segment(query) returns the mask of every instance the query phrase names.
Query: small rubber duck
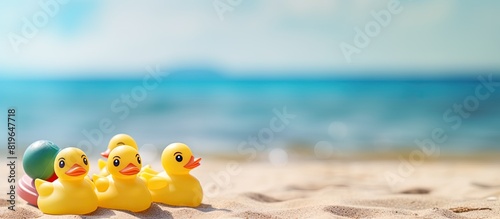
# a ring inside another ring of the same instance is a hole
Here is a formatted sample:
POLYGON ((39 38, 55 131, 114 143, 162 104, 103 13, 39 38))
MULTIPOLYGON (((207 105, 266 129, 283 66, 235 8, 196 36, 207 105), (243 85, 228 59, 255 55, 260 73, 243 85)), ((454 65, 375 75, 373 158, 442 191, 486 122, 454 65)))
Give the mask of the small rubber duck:
MULTIPOLYGON (((126 134, 117 134, 111 138, 108 144, 107 150, 101 153, 101 157, 108 158, 110 152, 115 148, 122 145, 127 145, 132 147, 138 150, 138 148, 137 144, 134 139, 130 136, 126 134)), ((99 159, 98 162, 98 166, 101 172, 97 175, 103 176, 107 176, 109 175, 109 171, 107 169, 105 160, 99 159)))
POLYGON ((34 184, 39 195, 37 201, 38 206, 41 211, 46 214, 87 214, 96 210, 98 206, 98 200, 94 190, 94 185, 87 176, 89 168, 89 162, 85 153, 80 149, 73 147, 69 147, 62 150, 58 153, 54 162, 54 169, 58 179, 51 183, 41 179, 36 179, 34 184))
POLYGON ((197 207, 201 204, 203 197, 203 193, 202 188, 198 180, 188 173, 193 169, 199 166, 201 158, 195 159, 189 147, 182 143, 174 143, 167 146, 163 151, 161 158, 162 165, 165 171, 158 173, 151 169, 143 170, 140 175, 144 179, 147 181, 149 189, 153 198, 153 202, 163 203, 168 205, 177 206, 197 207))
POLYGON ((96 192, 98 199, 98 206, 106 208, 124 210, 128 210, 134 212, 138 212, 146 210, 151 206, 152 198, 144 181, 137 176, 142 166, 141 158, 137 150, 133 147, 126 145, 115 147, 110 153, 107 165, 110 175, 106 177, 95 175, 92 177, 96 188, 96 192))

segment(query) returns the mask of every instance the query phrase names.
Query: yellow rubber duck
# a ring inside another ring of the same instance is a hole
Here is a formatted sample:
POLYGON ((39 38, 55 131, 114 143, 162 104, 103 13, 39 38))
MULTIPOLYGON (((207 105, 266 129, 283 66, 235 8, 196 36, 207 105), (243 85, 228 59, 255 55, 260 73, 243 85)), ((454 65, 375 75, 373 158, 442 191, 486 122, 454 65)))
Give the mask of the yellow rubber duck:
POLYGON ((51 183, 40 179, 35 179, 35 186, 39 195, 37 201, 39 209, 46 214, 87 214, 96 210, 98 206, 98 199, 94 191, 94 185, 87 176, 89 168, 89 162, 85 153, 79 148, 69 147, 62 150, 58 153, 54 162, 54 169, 58 179, 51 183))
POLYGON ((175 206, 181 206, 196 207, 201 204, 203 197, 203 193, 202 188, 198 180, 188 173, 193 169, 199 166, 201 158, 195 159, 189 147, 182 143, 174 143, 167 146, 164 150, 161 157, 162 165, 165 171, 158 173, 151 169, 146 169, 141 172, 140 176, 147 181, 149 189, 153 198, 153 202, 157 202, 175 206))
POLYGON ((134 212, 138 212, 146 210, 151 206, 152 198, 144 181, 137 176, 142 166, 141 163, 141 158, 136 149, 130 146, 125 145, 114 148, 110 153, 107 165, 110 175, 106 177, 95 175, 92 177, 96 188, 96 192, 98 199, 98 206, 106 208, 124 210, 128 210, 134 212))
MULTIPOLYGON (((101 153, 101 154, 104 158, 108 158, 109 155, 112 150, 117 147, 123 145, 127 145, 132 147, 138 150, 138 148, 137 144, 134 139, 130 136, 126 134, 117 134, 111 138, 108 144, 107 150, 101 153)), ((107 176, 109 175, 109 171, 107 169, 105 160, 99 159, 98 162, 98 166, 101 172, 97 175, 103 176, 107 176)))

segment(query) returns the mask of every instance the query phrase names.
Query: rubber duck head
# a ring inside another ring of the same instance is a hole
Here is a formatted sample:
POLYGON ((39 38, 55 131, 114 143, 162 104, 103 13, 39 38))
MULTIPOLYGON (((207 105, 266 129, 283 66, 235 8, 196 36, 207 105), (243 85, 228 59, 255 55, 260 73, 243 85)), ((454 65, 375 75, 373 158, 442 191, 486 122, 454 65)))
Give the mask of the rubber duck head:
POLYGON ((114 178, 125 179, 135 178, 140 171, 142 167, 141 157, 136 149, 127 145, 122 145, 124 146, 119 146, 113 149, 109 155, 109 158, 107 162, 107 167, 109 172, 114 178))
POLYGON ((193 169, 200 165, 201 158, 197 158, 195 159, 189 147, 182 143, 172 143, 166 147, 163 151, 161 158, 163 167, 168 174, 187 174, 193 169))
POLYGON ((89 162, 87 157, 85 153, 81 149, 73 147, 69 147, 60 151, 56 156, 54 163, 54 170, 59 180, 83 180, 87 174, 89 170, 89 162))
POLYGON ((135 141, 132 137, 126 134, 117 134, 111 138, 108 144, 107 150, 101 153, 101 156, 108 158, 111 151, 115 148, 122 145, 127 145, 132 147, 136 149, 138 149, 137 143, 135 141))

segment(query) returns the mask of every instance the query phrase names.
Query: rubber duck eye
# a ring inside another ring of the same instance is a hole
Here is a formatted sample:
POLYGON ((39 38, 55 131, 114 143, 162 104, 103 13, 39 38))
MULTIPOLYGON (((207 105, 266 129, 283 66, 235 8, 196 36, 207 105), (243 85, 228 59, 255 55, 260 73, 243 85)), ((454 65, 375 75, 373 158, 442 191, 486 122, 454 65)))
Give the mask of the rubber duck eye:
POLYGON ((175 157, 176 161, 181 162, 183 159, 184 158, 180 155, 178 155, 175 157))
POLYGON ((137 157, 137 160, 138 164, 141 164, 141 158, 139 157, 137 157))
POLYGON ((118 159, 114 159, 113 164, 115 167, 119 166, 120 165, 120 161, 118 159))
POLYGON ((64 160, 60 160, 62 161, 59 161, 59 166, 60 168, 64 168, 65 164, 64 160))
POLYGON ((85 165, 88 165, 88 162, 87 158, 83 158, 83 161, 85 165))

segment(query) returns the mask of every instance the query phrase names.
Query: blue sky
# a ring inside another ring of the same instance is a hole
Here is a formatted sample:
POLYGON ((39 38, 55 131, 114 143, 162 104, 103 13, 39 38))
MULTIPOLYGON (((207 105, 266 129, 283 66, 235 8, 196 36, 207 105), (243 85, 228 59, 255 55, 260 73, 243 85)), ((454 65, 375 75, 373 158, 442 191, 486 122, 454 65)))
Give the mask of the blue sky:
POLYGON ((500 69, 500 1, 489 0, 481 1, 437 1, 425 0, 400 2, 401 13, 392 15, 390 23, 381 28, 377 36, 370 38, 370 43, 357 54, 351 56, 351 62, 347 61, 339 46, 342 42, 353 44, 356 27, 362 29, 375 19, 370 12, 387 10, 390 1, 384 0, 363 1, 341 0, 242 0, 240 4, 232 6, 224 0, 219 1, 230 7, 232 11, 224 13, 222 21, 214 6, 214 1, 101 1, 93 0, 60 2, 53 16, 48 16, 46 25, 37 26, 37 33, 15 49, 11 41, 13 34, 22 37, 26 19, 31 22, 45 10, 41 4, 57 0, 40 0, 36 1, 1 1, 0 7, 0 70, 2 75, 14 75, 26 77, 42 74, 48 76, 63 77, 138 76, 144 73, 144 68, 149 65, 160 65, 164 69, 197 66, 220 69, 228 74, 257 74, 261 72, 280 74, 302 74, 299 72, 324 72, 318 74, 335 74, 344 70, 425 69, 500 69))

